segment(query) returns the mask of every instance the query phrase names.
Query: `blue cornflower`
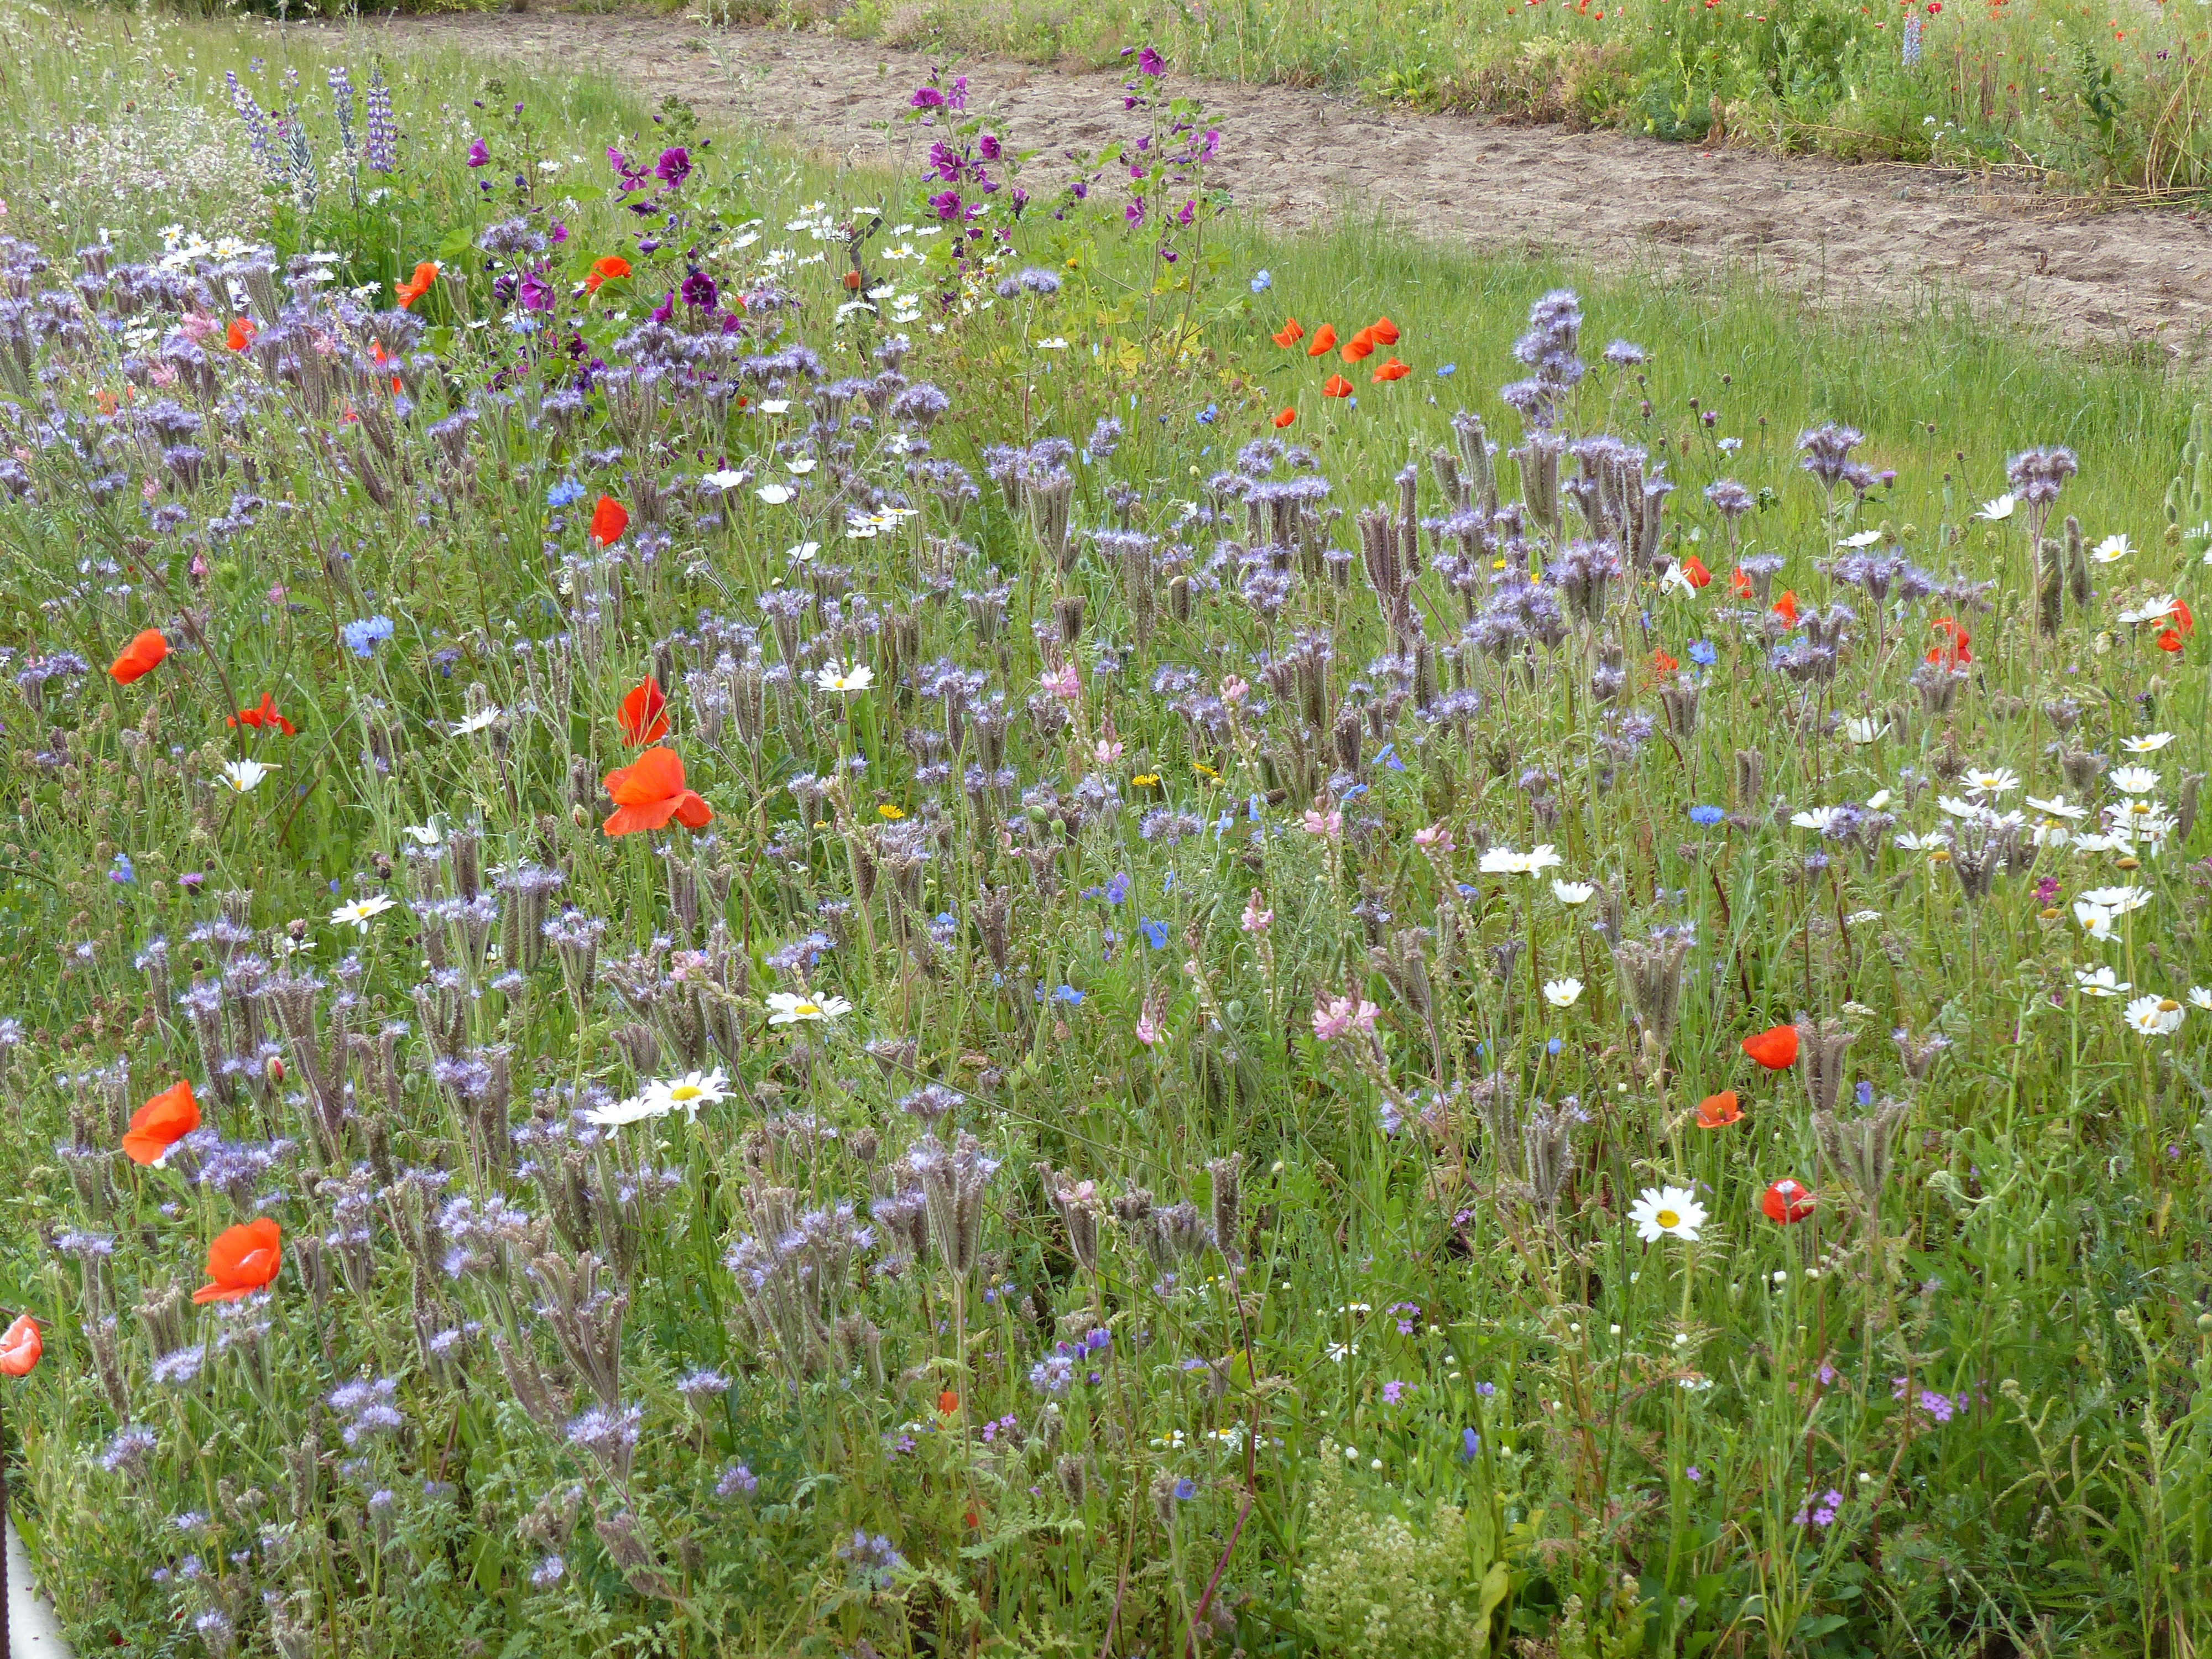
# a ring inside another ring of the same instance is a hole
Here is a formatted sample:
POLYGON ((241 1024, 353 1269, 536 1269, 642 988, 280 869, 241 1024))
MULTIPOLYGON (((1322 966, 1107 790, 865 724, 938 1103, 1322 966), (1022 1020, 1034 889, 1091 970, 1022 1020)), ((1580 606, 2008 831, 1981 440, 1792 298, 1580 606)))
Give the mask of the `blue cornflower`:
POLYGON ((1157 951, 1166 948, 1170 935, 1169 928, 1164 922, 1152 919, 1140 919, 1140 928, 1152 949, 1157 951))
POLYGON ((341 630, 343 643, 358 656, 363 658, 373 657, 376 644, 393 637, 394 625, 390 618, 380 614, 346 623, 341 630))
POLYGON ((1475 1392, 1479 1396, 1487 1398, 1495 1395, 1495 1384, 1486 1381, 1478 1382, 1475 1386, 1475 1392))
POLYGON ((1070 985, 1061 984, 1052 994, 1052 998, 1055 1000, 1073 1006, 1081 1004, 1085 994, 1070 985))
POLYGON ((1103 892, 1103 896, 1108 904, 1119 905, 1125 901, 1130 884, 1130 878, 1125 873, 1116 873, 1108 883, 1103 892))
POLYGON ((1394 744, 1386 744, 1376 757, 1376 760, 1395 771, 1403 771, 1407 769, 1404 762, 1397 756, 1394 744))
POLYGON ((1199 424, 1209 426, 1216 422, 1218 417, 1218 406, 1210 402, 1206 407, 1196 413, 1195 419, 1199 424))
POLYGON ((107 873, 110 880, 118 884, 135 884, 135 868, 127 854, 119 852, 115 854, 112 866, 107 873))
POLYGON ((1709 826, 1720 823, 1725 817, 1724 810, 1717 806, 1698 805, 1689 808, 1688 815, 1692 821, 1702 826, 1709 826))
POLYGON ((566 479, 552 486, 547 492, 548 507, 557 509, 567 507, 583 498, 586 492, 580 482, 572 479, 566 479))
POLYGON ((1272 288, 1272 275, 1267 269, 1261 269, 1249 280, 1250 291, 1255 295, 1267 291, 1272 288))
POLYGON ((1555 1057, 1562 1052, 1562 1040, 1557 1036, 1553 1036, 1548 1040, 1547 1047, 1548 1054, 1555 1057))
POLYGON ((1687 648, 1688 654, 1692 661, 1702 666, 1711 666, 1717 661, 1717 651, 1710 642, 1700 640, 1692 642, 1687 648))
POLYGON ((1435 371, 1437 377, 1441 379, 1449 378, 1455 374, 1456 367, 1455 363, 1447 363, 1438 367, 1435 371))
POLYGON ((1194 1482, 1187 1477, 1177 1480, 1174 1490, 1174 1496, 1177 1501, 1188 1501, 1195 1495, 1196 1488, 1194 1482))

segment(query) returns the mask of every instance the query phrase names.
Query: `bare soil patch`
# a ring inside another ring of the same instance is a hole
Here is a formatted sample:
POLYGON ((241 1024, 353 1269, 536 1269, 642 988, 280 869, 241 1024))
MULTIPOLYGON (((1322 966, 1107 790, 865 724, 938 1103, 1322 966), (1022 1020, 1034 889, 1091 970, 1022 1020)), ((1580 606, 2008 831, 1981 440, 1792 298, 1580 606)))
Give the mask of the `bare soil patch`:
MULTIPOLYGON (((1489 251, 1553 249, 1605 269, 1680 270, 1742 263, 1814 305, 1903 311, 1933 291, 1968 295, 1979 310, 2075 344, 2202 357, 2212 336, 2212 220, 2180 211, 2100 210, 2094 203, 1930 167, 1848 166, 1727 147, 1704 149, 1625 137, 1393 112, 1306 90, 1212 83, 1204 94, 1225 135, 1218 176, 1279 229, 1309 227, 1346 209, 1378 210, 1425 237, 1489 251)), ((672 17, 538 11, 389 18, 362 26, 395 46, 434 41, 514 58, 543 71, 604 68, 657 99, 672 93, 716 120, 763 124, 813 152, 859 162, 890 161, 907 137, 881 125, 933 63, 927 55, 819 34, 747 29, 713 30, 672 17)), ((991 113, 1020 148, 1087 150, 1119 132, 1115 81, 1004 61, 966 60, 970 111, 991 113)))

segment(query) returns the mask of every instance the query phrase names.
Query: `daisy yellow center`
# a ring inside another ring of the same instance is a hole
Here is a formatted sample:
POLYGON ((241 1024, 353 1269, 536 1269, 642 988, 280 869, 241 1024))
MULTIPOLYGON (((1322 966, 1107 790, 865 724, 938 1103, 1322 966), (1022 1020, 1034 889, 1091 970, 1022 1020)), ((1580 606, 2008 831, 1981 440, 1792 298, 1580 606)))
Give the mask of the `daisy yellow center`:
POLYGON ((793 1013, 804 1016, 819 1015, 822 1011, 819 1005, 811 1002, 802 1002, 796 1005, 793 1009, 793 1013))
POLYGON ((684 1102, 701 1097, 706 1091, 697 1085, 690 1084, 681 1084, 670 1090, 671 1098, 678 1102, 684 1102))
POLYGON ((1672 1229, 1680 1224, 1681 1218, 1679 1212, 1670 1208, 1663 1208, 1656 1212, 1656 1220, 1662 1229, 1672 1229))
POLYGON ((2170 998, 2161 999, 2158 1006, 2159 1012, 2162 1013, 2175 1012, 2181 1006, 2179 1002, 2170 998))

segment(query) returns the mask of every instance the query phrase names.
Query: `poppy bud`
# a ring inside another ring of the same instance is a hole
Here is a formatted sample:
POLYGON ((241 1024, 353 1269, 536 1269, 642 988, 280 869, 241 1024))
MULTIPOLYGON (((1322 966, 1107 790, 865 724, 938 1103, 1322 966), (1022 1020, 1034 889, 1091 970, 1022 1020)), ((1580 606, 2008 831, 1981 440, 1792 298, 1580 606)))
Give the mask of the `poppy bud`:
POLYGON ((271 1054, 267 1058, 264 1066, 265 1074, 271 1085, 281 1085, 286 1078, 286 1068, 282 1056, 271 1054))
POLYGON ((846 272, 844 278, 844 286, 849 291, 856 291, 860 289, 861 282, 861 274, 857 269, 846 272))

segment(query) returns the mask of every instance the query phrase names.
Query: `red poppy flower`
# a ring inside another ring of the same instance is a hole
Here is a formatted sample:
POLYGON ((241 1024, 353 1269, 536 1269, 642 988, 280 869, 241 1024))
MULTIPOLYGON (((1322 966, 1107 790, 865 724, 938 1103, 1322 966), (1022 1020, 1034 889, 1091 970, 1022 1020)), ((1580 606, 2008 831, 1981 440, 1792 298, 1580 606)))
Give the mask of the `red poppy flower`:
POLYGON ((2154 642, 2159 648, 2168 653, 2178 653, 2185 649, 2185 641, 2180 633, 2170 627, 2159 633, 2154 642))
POLYGON ((1297 413, 1294 408, 1285 407, 1276 414, 1273 418, 1273 426, 1279 429, 1285 428, 1291 425, 1297 418, 1297 413))
POLYGON ((258 332, 257 325, 249 319, 241 317, 232 320, 226 331, 225 343, 227 349, 234 352, 242 353, 252 346, 258 332))
POLYGON ((1787 624, 1793 628, 1797 624, 1799 614, 1797 602, 1793 591, 1786 591, 1771 607, 1773 613, 1782 617, 1787 624))
POLYGON ((1761 1066, 1771 1071, 1786 1070, 1796 1063, 1798 1054, 1799 1040, 1796 1026, 1790 1024, 1778 1024, 1743 1040, 1741 1046, 1745 1054, 1761 1066))
POLYGON ((296 727, 275 708, 272 694, 265 693, 258 707, 242 710, 228 719, 228 725, 233 727, 242 726, 257 729, 277 730, 286 736, 296 735, 296 727))
POLYGON ((602 495, 596 503, 590 526, 590 536, 603 545, 611 545, 623 535, 630 520, 626 509, 611 496, 602 495))
POLYGON ((1351 383, 1340 374, 1332 374, 1324 383, 1322 389, 1323 396, 1333 398, 1343 398, 1350 396, 1353 389, 1351 383))
POLYGON ((2194 625, 2193 614, 2185 601, 2178 598, 2173 600, 2172 625, 2185 638, 2193 634, 2194 625))
POLYGON ((1314 334, 1307 352, 1310 357, 1323 356, 1337 344, 1337 336, 1332 325, 1324 324, 1314 334))
POLYGON ((1702 590, 1711 583, 1712 578, 1711 571, 1696 556, 1692 555, 1683 559, 1680 568, 1685 580, 1693 590, 1702 590))
POLYGON ((608 255, 596 260, 589 269, 583 283, 587 293, 596 294, 606 281, 631 276, 632 269, 629 262, 620 255, 608 255))
POLYGON ((1663 647, 1655 648, 1651 657, 1652 665, 1657 672, 1662 675, 1674 672, 1680 667, 1679 660, 1670 654, 1663 647))
POLYGON ((409 279, 394 284, 398 308, 406 309, 429 291, 440 273, 440 267, 435 262, 425 261, 417 264, 409 279))
POLYGON ((1385 346, 1392 346, 1398 343, 1401 337, 1397 325, 1386 316, 1378 319, 1367 331, 1376 343, 1385 346))
POLYGON ((1343 346, 1341 355, 1346 362, 1357 362, 1371 355, 1375 348, 1375 340, 1368 330, 1360 330, 1343 346))
POLYGON ((143 1165, 161 1165, 175 1144, 201 1127, 202 1117, 189 1081, 181 1081, 151 1098, 132 1115, 127 1133, 121 1138, 121 1148, 134 1163, 143 1165))
POLYGON ((1374 382, 1391 382, 1404 378, 1410 371, 1409 367, 1393 356, 1375 370, 1370 377, 1374 382))
POLYGON ((0 1374, 18 1377, 27 1376, 36 1367, 43 1353, 42 1336, 37 1322, 29 1314, 20 1315, 0 1336, 0 1374))
POLYGON ((1698 1105, 1696 1121, 1700 1128, 1713 1129, 1729 1126, 1740 1121, 1743 1115, 1737 1096, 1734 1091, 1726 1091, 1705 1097, 1698 1105))
POLYGON ((666 701, 656 678, 650 677, 627 694, 620 707, 618 719, 626 743, 641 748, 657 742, 666 735, 670 726, 665 714, 666 701))
POLYGON ((706 801, 685 786, 684 767, 679 756, 664 747, 647 750, 634 764, 609 772, 603 782, 617 809, 603 823, 603 832, 608 838, 664 828, 672 817, 696 830, 711 821, 711 811, 706 801))
POLYGON ((1971 635, 1952 617, 1936 618, 1930 625, 1933 629, 1945 636, 1945 643, 1927 652, 1926 659, 1930 664, 1945 663, 1954 668, 1971 664, 1973 660, 1969 647, 1971 635))
POLYGON ((957 1410, 959 1406, 959 1397, 956 1391, 948 1389, 940 1393, 937 1403, 940 1413, 950 1415, 957 1410))
POLYGON ((1283 328, 1271 337, 1279 347, 1288 349, 1304 337, 1305 330, 1294 316, 1287 316, 1283 328))
POLYGON ((1739 599, 1747 599, 1753 596, 1753 585, 1750 575, 1739 566, 1732 572, 1731 588, 1734 596, 1739 599))
POLYGON ((1815 1197, 1811 1190, 1795 1180, 1785 1177, 1770 1185, 1762 1198, 1760 1207, 1768 1218, 1781 1225, 1793 1225, 1808 1218, 1816 1207, 1815 1197))
POLYGON ((135 636, 112 662, 108 672, 118 683, 126 684, 135 682, 160 665, 169 653, 166 640, 158 629, 147 629, 135 636))
POLYGON ((275 1219, 265 1216, 246 1224, 226 1229, 210 1245, 205 1270, 212 1282, 193 1292, 195 1304, 239 1300, 266 1287, 276 1279, 281 1265, 281 1231, 275 1219))

